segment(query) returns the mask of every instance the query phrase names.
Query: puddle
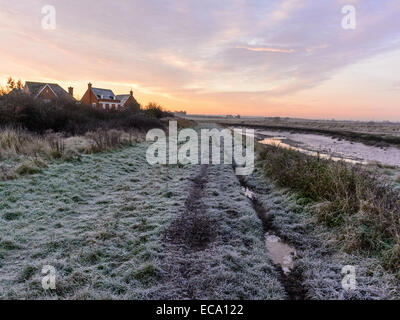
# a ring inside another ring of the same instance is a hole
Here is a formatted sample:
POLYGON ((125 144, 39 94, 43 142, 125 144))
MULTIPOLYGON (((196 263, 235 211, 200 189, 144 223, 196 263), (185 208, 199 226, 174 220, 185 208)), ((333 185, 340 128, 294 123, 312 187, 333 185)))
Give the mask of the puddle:
POLYGON ((287 275, 293 270, 296 254, 296 250, 292 247, 285 243, 281 241, 281 239, 275 235, 270 234, 266 234, 265 239, 266 246, 270 254, 273 261, 275 265, 280 265, 285 275, 287 275))
POLYGON ((263 204, 258 199, 257 194, 248 187, 245 179, 239 178, 243 193, 247 198, 251 200, 254 209, 263 226, 265 241, 265 246, 268 251, 274 265, 280 275, 280 281, 288 296, 289 300, 303 300, 306 298, 307 290, 303 284, 303 275, 301 270, 295 266, 295 261, 297 254, 296 249, 283 241, 281 238, 272 233, 274 229, 272 222, 274 218, 267 214, 267 211, 263 204))
MULTIPOLYGON (((274 264, 280 266, 284 274, 287 275, 293 270, 295 261, 296 254, 296 250, 292 247, 282 241, 281 238, 277 236, 270 233, 265 234, 265 241, 266 247, 270 254, 274 264)), ((246 197, 253 201, 253 203, 257 201, 256 194, 247 187, 243 186, 242 189, 246 197)))
POLYGON ((282 148, 294 150, 302 153, 316 157, 318 157, 318 156, 323 159, 329 159, 335 161, 342 161, 354 164, 368 164, 368 162, 364 161, 356 160, 348 158, 342 157, 335 157, 331 155, 323 153, 313 151, 290 145, 286 143, 285 143, 281 141, 287 138, 285 137, 274 137, 270 138, 266 138, 258 142, 262 144, 269 145, 278 146, 282 148))
POLYGON ((244 191, 245 196, 251 200, 254 200, 255 198, 255 193, 250 190, 250 189, 246 187, 242 187, 243 193, 244 191))

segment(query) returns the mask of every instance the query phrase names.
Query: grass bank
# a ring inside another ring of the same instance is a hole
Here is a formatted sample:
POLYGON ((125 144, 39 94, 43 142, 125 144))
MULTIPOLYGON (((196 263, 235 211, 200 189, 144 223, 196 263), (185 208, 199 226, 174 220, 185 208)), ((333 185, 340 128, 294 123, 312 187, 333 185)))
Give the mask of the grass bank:
POLYGON ((331 229, 337 243, 347 252, 359 251, 379 258, 385 268, 399 275, 400 259, 400 196, 392 187, 391 183, 383 178, 375 172, 361 166, 355 166, 341 162, 336 162, 306 155, 292 150, 283 149, 276 146, 260 146, 259 151, 260 164, 265 174, 276 182, 279 186, 286 187, 298 194, 298 204, 311 206, 316 220, 331 229))

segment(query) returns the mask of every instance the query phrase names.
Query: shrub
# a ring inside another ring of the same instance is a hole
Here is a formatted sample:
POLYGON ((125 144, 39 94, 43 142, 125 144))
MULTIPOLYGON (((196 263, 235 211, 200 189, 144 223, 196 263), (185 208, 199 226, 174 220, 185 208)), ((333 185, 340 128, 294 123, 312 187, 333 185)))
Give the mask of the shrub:
POLYGON ((159 119, 163 117, 166 117, 171 116, 173 115, 169 113, 165 111, 164 111, 162 107, 156 103, 152 102, 150 102, 145 108, 145 114, 151 117, 153 117, 159 119))
POLYGON ((99 109, 64 101, 44 102, 40 100, 33 100, 29 96, 23 95, 15 97, 6 96, 0 96, 0 126, 20 127, 39 134, 43 134, 49 130, 56 132, 62 132, 69 135, 81 135, 91 131, 95 131, 100 128, 105 130, 112 129, 128 130, 136 129, 147 130, 153 128, 163 128, 163 124, 160 122, 159 118, 171 115, 159 106, 153 103, 144 112, 135 106, 130 106, 120 111, 115 112, 99 109))
POLYGON ((94 152, 98 152, 122 145, 123 144, 122 140, 122 136, 123 132, 116 130, 110 130, 108 131, 106 130, 99 129, 95 132, 87 132, 86 137, 90 138, 94 143, 92 146, 91 151, 94 152))

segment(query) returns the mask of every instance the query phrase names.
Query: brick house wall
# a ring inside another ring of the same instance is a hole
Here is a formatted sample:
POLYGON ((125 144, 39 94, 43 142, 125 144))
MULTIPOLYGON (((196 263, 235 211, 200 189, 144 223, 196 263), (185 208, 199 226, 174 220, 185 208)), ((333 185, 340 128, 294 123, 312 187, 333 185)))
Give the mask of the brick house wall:
POLYGON ((95 107, 100 108, 99 101, 95 94, 91 91, 92 86, 89 82, 88 86, 88 88, 87 90, 81 99, 81 103, 84 105, 92 106, 95 107))
POLYGON ((41 99, 50 100, 57 99, 57 97, 51 88, 47 85, 48 86, 45 86, 43 90, 39 93, 37 97, 41 99))

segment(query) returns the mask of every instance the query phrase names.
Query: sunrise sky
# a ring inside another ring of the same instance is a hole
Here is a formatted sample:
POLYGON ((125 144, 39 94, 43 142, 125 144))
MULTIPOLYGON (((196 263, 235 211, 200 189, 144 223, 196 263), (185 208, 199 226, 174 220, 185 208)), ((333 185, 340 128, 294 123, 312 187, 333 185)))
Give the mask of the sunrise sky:
POLYGON ((139 1, 83 0, 14 0, 0 0, 0 83, 4 86, 8 75, 27 81, 57 82, 65 88, 73 86, 77 97, 82 97, 89 81, 96 87, 110 88, 117 94, 128 93, 132 87, 136 98, 142 105, 154 100, 172 110, 185 110, 189 113, 250 115, 373 120, 400 120, 400 1, 396 0, 217 0, 143 0, 139 1), (343 16, 341 8, 350 3, 357 8, 357 26, 355 30, 344 30, 341 24, 343 16), (40 24, 44 15, 40 12, 45 4, 56 7, 56 30, 44 30, 40 24))

